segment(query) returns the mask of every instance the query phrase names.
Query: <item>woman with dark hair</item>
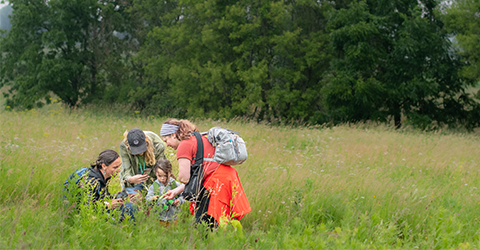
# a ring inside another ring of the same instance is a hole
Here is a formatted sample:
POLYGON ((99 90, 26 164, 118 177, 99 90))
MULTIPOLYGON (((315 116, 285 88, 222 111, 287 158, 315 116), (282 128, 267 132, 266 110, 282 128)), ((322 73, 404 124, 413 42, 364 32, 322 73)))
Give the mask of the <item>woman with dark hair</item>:
MULTIPOLYGON (((194 212, 197 223, 203 221, 216 227, 222 221, 233 219, 240 220, 243 216, 251 211, 250 206, 235 168, 208 160, 213 158, 215 149, 205 136, 201 136, 204 149, 203 173, 204 171, 203 187, 195 204, 194 212)), ((189 182, 190 176, 191 165, 194 164, 197 150, 197 141, 196 137, 191 135, 194 131, 198 132, 197 127, 187 120, 168 119, 162 126, 160 134, 167 146, 177 150, 177 158, 179 165, 178 181, 184 184, 170 191, 165 195, 168 200, 184 191, 185 185, 189 182)))
POLYGON ((88 196, 88 202, 90 203, 103 202, 109 212, 113 209, 120 209, 121 213, 120 218, 121 222, 127 214, 132 218, 134 218, 134 213, 137 209, 133 203, 124 203, 123 198, 114 199, 108 190, 108 182, 114 174, 120 172, 121 160, 117 152, 108 148, 100 153, 95 163, 92 164, 85 178, 85 183, 86 193, 88 196))

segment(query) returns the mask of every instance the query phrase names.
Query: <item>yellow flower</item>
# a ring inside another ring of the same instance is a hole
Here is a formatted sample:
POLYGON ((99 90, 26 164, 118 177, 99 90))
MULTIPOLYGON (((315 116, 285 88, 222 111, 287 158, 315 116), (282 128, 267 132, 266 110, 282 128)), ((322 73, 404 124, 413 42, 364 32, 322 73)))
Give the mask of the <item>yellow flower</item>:
POLYGON ((135 111, 136 114, 140 113, 140 111, 135 111))

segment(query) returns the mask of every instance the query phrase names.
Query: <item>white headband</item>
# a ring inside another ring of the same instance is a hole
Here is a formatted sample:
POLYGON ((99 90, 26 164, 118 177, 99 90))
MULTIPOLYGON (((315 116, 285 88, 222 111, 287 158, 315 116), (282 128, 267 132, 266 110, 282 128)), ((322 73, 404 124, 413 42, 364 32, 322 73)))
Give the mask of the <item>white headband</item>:
POLYGON ((166 124, 164 123, 161 128, 160 132, 160 136, 165 136, 170 135, 174 133, 178 130, 179 126, 174 125, 170 124, 166 124))

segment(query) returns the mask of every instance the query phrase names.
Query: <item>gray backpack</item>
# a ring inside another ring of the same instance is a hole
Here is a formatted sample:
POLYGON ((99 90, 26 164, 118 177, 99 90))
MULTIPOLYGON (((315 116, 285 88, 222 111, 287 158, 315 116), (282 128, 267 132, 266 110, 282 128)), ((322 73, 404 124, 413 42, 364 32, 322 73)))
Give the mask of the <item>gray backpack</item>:
MULTIPOLYGON (((214 156, 211 160, 218 163, 226 165, 237 165, 242 163, 246 160, 248 156, 245 141, 238 135, 241 135, 237 132, 219 127, 212 127, 207 133, 207 137, 209 141, 215 148, 215 152, 214 156)), ((210 160, 209 158, 204 160, 210 160)))

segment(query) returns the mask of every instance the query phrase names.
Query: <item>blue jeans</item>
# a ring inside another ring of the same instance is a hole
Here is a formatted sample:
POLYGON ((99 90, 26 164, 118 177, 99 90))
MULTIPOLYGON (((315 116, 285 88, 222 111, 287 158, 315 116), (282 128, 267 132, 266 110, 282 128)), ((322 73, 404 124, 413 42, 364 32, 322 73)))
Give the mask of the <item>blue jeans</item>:
POLYGON ((133 187, 126 187, 125 189, 128 195, 129 194, 134 194, 138 192, 134 190, 142 191, 145 187, 145 183, 140 183, 138 184, 137 184, 133 187))
POLYGON ((138 212, 138 207, 134 204, 130 202, 129 203, 125 203, 119 208, 120 210, 120 216, 119 221, 121 222, 126 219, 125 218, 129 217, 131 221, 135 221, 135 213, 138 212))

